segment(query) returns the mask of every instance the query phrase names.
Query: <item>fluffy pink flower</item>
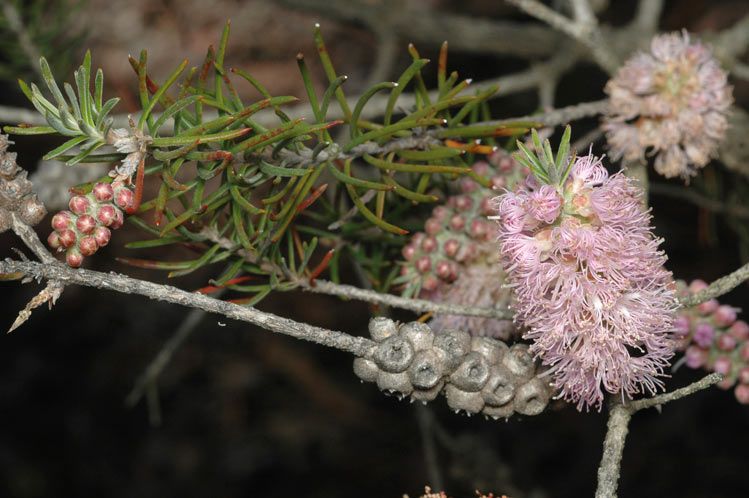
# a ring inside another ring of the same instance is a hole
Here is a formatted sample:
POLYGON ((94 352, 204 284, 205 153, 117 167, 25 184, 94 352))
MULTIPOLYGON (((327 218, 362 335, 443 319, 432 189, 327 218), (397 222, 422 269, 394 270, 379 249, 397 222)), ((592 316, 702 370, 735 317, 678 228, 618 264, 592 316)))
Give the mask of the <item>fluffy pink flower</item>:
POLYGON ((671 274, 663 268, 666 258, 649 226, 650 217, 641 207, 641 191, 634 181, 620 174, 609 176, 599 158, 591 155, 576 159, 567 178, 558 173, 550 174, 551 181, 536 188, 527 185, 497 198, 501 257, 515 295, 516 320, 527 329, 523 337, 532 341, 531 351, 546 365, 560 396, 582 408, 601 407, 605 392, 631 397, 643 391, 653 393, 664 385, 658 377, 662 376, 675 347, 672 323, 676 303, 671 274), (514 206, 521 206, 536 223, 526 223, 518 230, 518 219, 524 218, 514 206), (560 206, 537 203, 539 198, 560 200, 560 206), (544 205, 543 216, 538 216, 538 205, 544 205))
POLYGON ((723 140, 727 127, 726 114, 732 102, 732 89, 727 83, 727 76, 706 46, 698 42, 691 43, 687 32, 658 35, 652 40, 650 53, 641 52, 630 58, 607 85, 605 89, 610 98, 609 111, 603 122, 612 156, 616 159, 622 157, 630 161, 643 160, 649 150, 655 157, 655 170, 667 177, 681 176, 686 179, 696 174, 696 170, 706 165, 716 153, 719 143, 723 140))

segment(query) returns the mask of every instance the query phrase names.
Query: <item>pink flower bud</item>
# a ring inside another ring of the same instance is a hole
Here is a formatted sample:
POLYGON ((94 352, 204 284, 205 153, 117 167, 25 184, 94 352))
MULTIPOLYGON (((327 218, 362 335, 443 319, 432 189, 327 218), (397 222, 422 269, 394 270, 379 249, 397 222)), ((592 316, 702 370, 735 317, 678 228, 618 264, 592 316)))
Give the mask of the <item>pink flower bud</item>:
POLYGON ((723 351, 731 351, 736 348, 737 343, 736 339, 732 336, 726 333, 720 335, 716 343, 718 348, 723 351))
POLYGON ((696 279, 698 280, 694 280, 690 283, 689 288, 690 293, 696 293, 708 287, 708 284, 702 280, 696 279))
POLYGON ((429 236, 424 238, 421 244, 422 250, 428 253, 433 252, 438 247, 438 243, 434 237, 429 236))
POLYGON ((474 219, 471 223, 469 232, 472 237, 476 239, 483 240, 487 240, 489 232, 487 224, 483 220, 479 219, 474 219))
POLYGON ((57 250, 61 248, 61 241, 60 241, 58 233, 53 231, 49 235, 47 240, 48 244, 52 249, 57 250))
POLYGON ((469 194, 477 190, 478 186, 476 182, 470 178, 463 178, 460 182, 460 188, 461 192, 465 194, 469 194))
POLYGON ((436 290, 439 285, 439 281, 432 275, 427 275, 423 280, 421 287, 423 291, 432 292, 436 290))
POLYGON ((67 250, 66 257, 66 261, 69 266, 73 268, 78 268, 82 265, 83 257, 81 253, 75 248, 72 248, 67 250))
POLYGON ((412 236, 411 242, 415 247, 419 246, 426 235, 426 234, 422 232, 418 232, 412 236))
POLYGON ((98 246, 94 237, 87 236, 80 239, 78 243, 78 248, 80 252, 83 256, 90 256, 94 254, 97 250, 98 246))
POLYGON ((129 189, 125 187, 120 188, 115 190, 115 194, 114 199, 116 205, 121 208, 127 211, 129 209, 134 205, 134 197, 133 192, 129 189))
POLYGON ((709 347, 712 343, 714 336, 715 332, 712 326, 706 323, 699 323, 695 328, 693 339, 695 343, 701 347, 705 348, 709 347))
POLYGON ((740 352, 740 356, 743 361, 749 362, 749 342, 745 342, 741 348, 740 352))
POLYGON ((69 203, 69 207, 72 212, 79 215, 86 214, 88 211, 91 204, 90 200, 86 196, 80 195, 76 195, 70 199, 69 203))
POLYGON ((476 174, 484 176, 488 173, 490 167, 488 163, 485 161, 479 161, 475 163, 474 163, 471 168, 476 174))
POLYGON ((739 382, 746 384, 749 384, 749 367, 743 367, 743 368, 739 370, 737 377, 738 377, 739 382))
POLYGON ((453 239, 449 239, 444 243, 443 247, 443 251, 445 255, 451 258, 455 257, 458 252, 460 248, 460 244, 457 240, 453 239))
POLYGON ((697 309, 701 315, 708 315, 716 311, 719 306, 719 302, 715 299, 711 299, 698 305, 697 309))
POLYGON ((507 187, 507 178, 503 176, 497 176, 493 176, 490 180, 490 187, 494 190, 501 190, 507 187))
POLYGON ((416 252, 416 250, 412 244, 407 244, 409 245, 404 246, 401 251, 402 255, 406 261, 410 261, 414 256, 416 252))
POLYGON ((59 232, 66 229, 71 227, 73 222, 72 219, 73 216, 71 212, 67 211, 60 211, 54 215, 51 221, 51 225, 53 229, 59 232))
POLYGON ((93 231, 96 226, 96 220, 92 216, 88 215, 81 215, 76 222, 76 227, 78 231, 82 233, 87 234, 93 231))
POLYGON ((727 377, 717 383, 716 386, 721 389, 726 390, 730 389, 735 383, 735 380, 731 377, 727 377))
POLYGON ((481 200, 480 207, 480 211, 482 215, 487 216, 496 214, 496 209, 495 204, 492 199, 487 197, 481 200))
POLYGON ((458 211, 467 211, 471 209, 473 205, 473 200, 469 196, 465 195, 455 197, 455 206, 458 211))
POLYGON ((77 238, 76 234, 73 230, 67 229, 60 232, 58 232, 59 236, 59 240, 61 247, 67 248, 73 246, 76 242, 77 238))
POLYGON ((436 267, 435 272, 440 279, 445 280, 449 280, 453 271, 449 262, 445 260, 442 260, 437 263, 436 267))
POLYGON ((115 217, 110 226, 111 229, 117 229, 121 227, 124 223, 124 217, 122 213, 119 209, 115 209, 116 216, 115 217))
POLYGON ((432 211, 432 218, 436 219, 440 221, 443 221, 449 213, 449 210, 444 206, 436 206, 432 211))
POLYGON ((737 321, 729 328, 728 333, 739 341, 744 341, 749 339, 749 325, 742 320, 737 321))
POLYGON ((685 351, 686 365, 690 368, 695 369, 699 368, 705 364, 709 353, 705 350, 695 346, 691 346, 685 351))
POLYGON ((99 208, 97 212, 97 219, 105 226, 110 226, 117 218, 117 208, 111 205, 104 205, 99 208))
POLYGON ((108 228, 104 227, 97 227, 94 231, 93 236, 98 246, 101 247, 106 246, 110 240, 111 236, 111 232, 108 228))
POLYGON ((465 225, 465 218, 459 215, 454 215, 450 220, 450 226, 453 230, 458 231, 460 231, 464 229, 465 225))
POLYGON ((713 319, 715 324, 720 327, 726 327, 732 324, 736 321, 737 315, 736 310, 730 306, 724 305, 720 305, 717 309, 713 314, 713 319))
POLYGON ((111 185, 107 183, 99 182, 94 185, 93 190, 93 194, 97 201, 102 202, 108 202, 112 200, 114 196, 114 190, 111 185))
POLYGON ((436 218, 432 217, 427 220, 425 224, 425 230, 427 234, 432 235, 437 235, 443 229, 442 222, 436 218))
POLYGON ((415 264, 416 269, 421 273, 427 273, 431 268, 431 258, 427 256, 423 256, 417 260, 415 264))
POLYGON ((749 404, 749 385, 745 384, 739 384, 735 389, 734 393, 737 400, 742 404, 749 404))
POLYGON ((730 358, 725 356, 719 356, 715 361, 712 368, 717 373, 727 376, 731 371, 732 364, 730 358))

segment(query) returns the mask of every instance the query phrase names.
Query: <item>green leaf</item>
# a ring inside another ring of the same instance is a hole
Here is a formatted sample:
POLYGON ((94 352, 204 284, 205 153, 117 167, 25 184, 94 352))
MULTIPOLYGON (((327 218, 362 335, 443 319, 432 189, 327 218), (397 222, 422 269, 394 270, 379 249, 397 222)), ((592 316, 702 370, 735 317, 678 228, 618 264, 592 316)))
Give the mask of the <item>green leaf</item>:
POLYGON ((44 160, 51 160, 64 153, 76 146, 87 140, 89 138, 86 136, 79 136, 67 141, 61 145, 49 152, 45 155, 43 157, 44 160))

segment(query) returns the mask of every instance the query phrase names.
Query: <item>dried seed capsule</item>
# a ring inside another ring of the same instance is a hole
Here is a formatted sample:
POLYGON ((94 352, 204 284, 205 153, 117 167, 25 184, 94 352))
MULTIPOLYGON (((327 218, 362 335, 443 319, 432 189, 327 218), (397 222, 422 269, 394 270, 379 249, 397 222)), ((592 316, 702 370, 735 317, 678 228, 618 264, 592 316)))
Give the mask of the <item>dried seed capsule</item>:
POLYGON ((27 224, 32 226, 38 224, 43 219, 47 212, 43 204, 37 200, 35 196, 23 200, 19 209, 18 214, 22 221, 27 224))
POLYGON ((448 370, 451 371, 458 367, 465 355, 470 351, 471 337, 469 333, 463 331, 447 329, 443 331, 435 336, 434 347, 440 349, 445 352, 447 361, 446 365, 448 370))
POLYGON ((464 391, 471 392, 476 392, 481 390, 487 382, 489 378, 490 371, 488 363, 484 356, 477 352, 473 351, 466 355, 461 363, 458 367, 452 374, 449 379, 452 384, 464 391))
POLYGON ((12 217, 11 213, 4 209, 0 209, 0 234, 8 230, 12 227, 13 223, 12 217))
POLYGON ((540 414, 544 410, 548 403, 550 392, 546 383, 537 377, 518 387, 514 400, 515 410, 521 414, 531 416, 540 414))
POLYGON ((373 361, 363 358, 356 358, 353 363, 353 368, 355 375, 365 382, 376 382, 379 371, 377 365, 373 361))
POLYGON ((452 384, 447 384, 445 390, 448 406, 454 410, 463 410, 469 413, 479 413, 484 407, 484 402, 480 393, 476 392, 466 392, 461 390, 452 384))
POLYGON ((511 401, 515 393, 515 385, 516 379, 508 369, 501 365, 493 365, 490 370, 489 378, 486 384, 482 390, 482 395, 487 405, 498 407, 506 404, 511 401))
POLYGON ((532 357, 528 350, 528 346, 524 344, 514 344, 509 350, 502 360, 502 364, 505 366, 516 376, 523 379, 529 378, 533 373, 535 369, 535 365, 532 357))
POLYGON ((420 389, 430 389, 442 381, 444 370, 444 359, 433 350, 424 350, 416 353, 412 362, 408 370, 410 380, 414 387, 420 389))
POLYGON ((404 395, 408 395, 412 393, 413 387, 409 381, 408 374, 404 372, 398 373, 379 371, 376 382, 378 386, 382 391, 389 392, 396 392, 404 395))
POLYGON ((392 335, 379 344, 374 352, 374 360, 379 368, 387 372, 397 373, 403 372, 409 367, 414 355, 414 350, 410 343, 405 339, 397 335, 392 335))
POLYGON ((434 333, 428 325, 420 322, 410 322, 401 326, 398 332, 400 336, 406 338, 412 345, 415 351, 425 350, 431 348, 434 338, 434 333))
POLYGON ((505 343, 489 337, 481 336, 472 337, 471 349, 478 352, 484 356, 490 364, 494 364, 499 363, 509 350, 509 348, 505 343))
POLYGON ((394 321, 386 317, 375 317, 370 319, 368 327, 369 333, 373 340, 380 342, 392 335, 397 333, 397 328, 394 321))
POLYGON ((432 387, 428 389, 419 389, 415 388, 411 394, 412 399, 426 403, 435 399, 443 389, 445 383, 444 380, 440 380, 437 384, 432 387))

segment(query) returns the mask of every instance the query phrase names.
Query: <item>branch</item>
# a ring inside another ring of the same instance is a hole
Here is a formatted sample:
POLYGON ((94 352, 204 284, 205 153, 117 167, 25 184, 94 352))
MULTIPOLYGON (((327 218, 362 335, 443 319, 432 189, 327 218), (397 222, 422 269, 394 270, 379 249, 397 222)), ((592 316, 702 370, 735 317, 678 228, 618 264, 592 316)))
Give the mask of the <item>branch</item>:
POLYGON ((731 273, 714 281, 706 288, 692 295, 681 299, 680 303, 682 307, 691 307, 696 306, 711 299, 718 297, 729 292, 745 281, 749 279, 749 262, 738 269, 731 273))
POLYGON ((690 385, 672 392, 649 398, 635 401, 627 405, 616 403, 610 409, 606 436, 604 441, 602 458, 598 470, 598 483, 595 498, 616 498, 622 457, 630 420, 632 415, 638 411, 647 408, 660 405, 677 400, 707 388, 723 380, 722 374, 713 373, 690 385))
POLYGON ((171 286, 157 284, 114 273, 105 273, 82 269, 74 270, 58 262, 47 264, 6 259, 0 262, 0 273, 18 272, 37 279, 51 279, 67 284, 73 284, 130 294, 140 295, 161 301, 218 314, 228 318, 250 323, 264 329, 351 353, 359 357, 370 358, 374 343, 368 338, 351 336, 343 332, 330 330, 305 324, 247 307, 219 300, 200 294, 185 291, 171 286))
POLYGON ((664 0, 639 0, 636 14, 631 26, 637 28, 643 32, 650 34, 657 33, 660 18, 663 10, 664 4, 664 0))

